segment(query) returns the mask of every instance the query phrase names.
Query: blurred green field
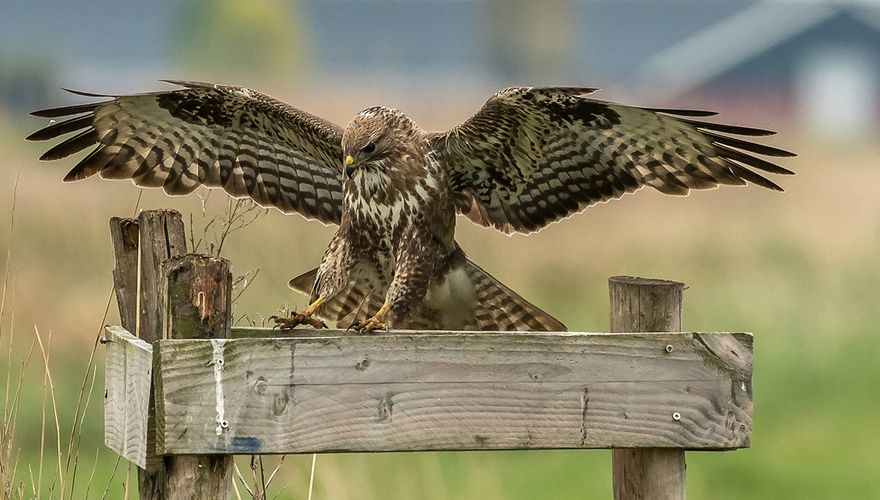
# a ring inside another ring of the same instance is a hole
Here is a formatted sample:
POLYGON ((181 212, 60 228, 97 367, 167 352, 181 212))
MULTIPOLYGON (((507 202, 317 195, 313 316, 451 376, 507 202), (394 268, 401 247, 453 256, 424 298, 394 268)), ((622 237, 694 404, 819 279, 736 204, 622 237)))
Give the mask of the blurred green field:
MULTIPOLYGON (((690 498, 880 498, 880 329, 880 255, 880 201, 870 188, 880 185, 880 144, 826 144, 788 134, 772 141, 802 155, 785 164, 799 175, 781 180, 788 193, 778 194, 754 188, 728 188, 675 199, 646 191, 588 211, 531 237, 506 237, 459 220, 459 241, 475 261, 577 331, 608 330, 607 277, 621 273, 686 281, 684 327, 704 331, 750 331, 755 333, 754 430, 751 449, 724 453, 689 453, 687 487, 690 498)), ((65 454, 80 385, 111 289, 112 259, 106 221, 112 216, 132 214, 138 194, 133 185, 92 180, 65 186, 59 180, 74 161, 45 165, 36 161, 40 148, 20 140, 41 121, 0 122, 0 269, 7 269, 8 290, 0 328, 0 374, 14 382, 37 327, 45 342, 51 332, 49 357, 65 454), (10 248, 10 214, 14 181, 21 172, 10 248), (14 336, 10 359, 6 346, 14 336)), ((452 498, 464 499, 611 498, 610 454, 602 451, 561 451, 553 452, 367 454, 319 455, 314 493, 317 499, 452 498)), ((238 273, 260 268, 260 274, 235 307, 253 319, 274 314, 284 302, 301 307, 305 299, 286 290, 286 279, 316 265, 332 229, 271 213, 231 236, 225 253, 238 273)), ((44 497, 59 480, 51 402, 44 408, 42 363, 38 348, 26 369, 14 438, 2 444, 4 478, 17 460, 15 479, 29 498, 39 475, 42 414, 46 412, 42 488, 44 497)), ((123 496, 127 465, 121 462, 112 480, 116 457, 102 447, 102 351, 98 348, 97 380, 83 422, 75 480, 65 463, 67 491, 75 484, 73 498, 98 497, 109 484, 108 499, 123 496)), ((288 457, 270 488, 270 498, 306 498, 310 456, 288 457)), ((141 208, 173 207, 192 215, 196 232, 205 223, 196 197, 170 199, 158 192, 144 192, 141 208)), ((209 200, 209 211, 223 210, 225 198, 218 193, 209 200)), ((246 479, 252 474, 245 459, 240 465, 246 479)), ((114 304, 106 322, 117 322, 114 304)))

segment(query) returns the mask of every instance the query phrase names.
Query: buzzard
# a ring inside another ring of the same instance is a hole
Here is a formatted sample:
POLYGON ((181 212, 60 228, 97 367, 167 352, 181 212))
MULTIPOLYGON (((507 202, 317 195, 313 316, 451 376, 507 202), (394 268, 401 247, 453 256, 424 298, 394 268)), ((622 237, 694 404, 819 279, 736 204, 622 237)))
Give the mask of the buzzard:
POLYGON ((56 160, 93 146, 63 180, 74 181, 97 174, 106 179, 130 179, 140 187, 160 187, 170 195, 186 195, 200 186, 222 189, 235 198, 252 198, 257 204, 338 226, 318 268, 291 280, 291 288, 310 294, 310 304, 302 312, 280 320, 285 327, 328 320, 351 323, 362 332, 388 327, 406 328, 564 331, 560 322, 527 301, 471 262, 454 239, 456 214, 507 233, 531 233, 588 207, 649 186, 665 194, 686 195, 690 190, 751 183, 777 191, 783 190, 762 173, 793 174, 760 156, 787 157, 792 153, 737 137, 771 135, 770 131, 703 121, 714 112, 631 107, 589 98, 596 89, 560 87, 513 87, 498 92, 471 118, 447 132, 427 132, 398 110, 375 106, 359 112, 345 129, 261 93, 243 87, 172 81, 179 89, 151 93, 115 96, 75 93, 109 100, 33 112, 35 116, 58 119, 27 138, 41 141, 74 134, 47 151, 40 160, 56 160))

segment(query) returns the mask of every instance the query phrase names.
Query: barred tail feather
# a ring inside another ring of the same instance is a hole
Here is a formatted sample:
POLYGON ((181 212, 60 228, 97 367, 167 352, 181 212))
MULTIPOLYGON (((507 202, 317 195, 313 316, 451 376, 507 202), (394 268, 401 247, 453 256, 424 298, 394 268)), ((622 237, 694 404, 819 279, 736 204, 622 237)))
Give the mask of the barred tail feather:
MULTIPOLYGON (((464 258, 461 264, 451 269, 429 289, 425 305, 404 321, 392 326, 397 329, 436 330, 523 331, 566 331, 567 327, 558 320, 526 300, 471 261, 464 258)), ((316 313, 322 320, 335 322, 344 327, 356 321, 368 318, 380 308, 384 300, 383 293, 370 290, 358 283, 330 298, 316 313)), ((311 296, 318 269, 314 269, 290 280, 289 287, 307 295, 311 296)))
MULTIPOLYGON (((317 317, 325 321, 337 322, 341 325, 347 326, 354 321, 354 317, 363 307, 367 301, 367 289, 354 285, 330 298, 316 310, 317 317)), ((290 280, 288 286, 292 289, 311 297, 313 293, 314 284, 319 270, 315 268, 290 280)), ((376 308, 381 306, 381 301, 376 308)))
POLYGON ((465 267, 466 272, 473 282, 477 307, 475 314, 476 329, 486 331, 567 331, 565 325, 552 316, 531 303, 509 288, 471 261, 467 260, 465 267))

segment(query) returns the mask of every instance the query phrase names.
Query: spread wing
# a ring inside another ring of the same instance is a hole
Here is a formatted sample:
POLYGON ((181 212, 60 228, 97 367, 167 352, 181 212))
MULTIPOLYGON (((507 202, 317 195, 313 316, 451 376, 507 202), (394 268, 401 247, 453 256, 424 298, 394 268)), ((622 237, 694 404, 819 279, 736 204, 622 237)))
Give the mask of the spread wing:
POLYGON ((650 186, 666 194, 685 195, 692 189, 714 188, 721 184, 743 185, 749 182, 774 190, 783 189, 754 170, 778 174, 793 173, 754 155, 795 156, 789 152, 737 138, 732 136, 765 136, 774 133, 764 130, 705 122, 694 118, 714 115, 710 112, 629 107, 586 98, 594 89, 572 88, 508 88, 494 95, 473 117, 450 131, 432 135, 430 141, 446 170, 451 186, 456 193, 458 210, 477 223, 507 232, 533 232, 595 204, 650 186))
POLYGON ((28 136, 28 140, 48 140, 70 133, 74 134, 45 153, 40 160, 56 160, 95 146, 65 177, 65 181, 79 180, 97 174, 106 179, 130 179, 140 187, 161 187, 170 195, 186 195, 201 185, 223 189, 235 198, 249 197, 262 206, 274 207, 286 213, 296 212, 308 218, 338 224, 341 216, 342 185, 341 144, 342 131, 338 126, 260 93, 246 88, 187 82, 171 82, 184 87, 174 90, 136 95, 108 96, 78 93, 85 96, 113 98, 101 102, 36 111, 35 116, 61 119, 28 136))

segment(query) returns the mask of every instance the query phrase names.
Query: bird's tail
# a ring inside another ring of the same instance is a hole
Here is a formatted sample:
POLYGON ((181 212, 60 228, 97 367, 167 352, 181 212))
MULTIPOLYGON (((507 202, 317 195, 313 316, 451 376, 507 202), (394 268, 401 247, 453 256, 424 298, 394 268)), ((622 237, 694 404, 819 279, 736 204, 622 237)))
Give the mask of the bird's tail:
MULTIPOLYGON (((524 331, 567 331, 565 325, 555 318, 529 302, 468 259, 463 259, 460 265, 452 267, 446 275, 431 287, 424 305, 402 324, 395 324, 395 328, 408 329, 439 330, 524 331)), ((332 297, 319 308, 316 313, 322 320, 335 322, 344 328, 357 320, 364 320, 376 312, 384 303, 384 294, 356 284, 332 297)), ((290 288, 307 295, 311 293, 318 269, 313 269, 289 281, 290 288)))
POLYGON ((549 314, 528 301, 485 271, 468 258, 463 268, 473 284, 477 307, 474 313, 474 329, 486 331, 567 331, 565 325, 549 314))
MULTIPOLYGON (((321 320, 336 322, 341 326, 346 327, 358 319, 365 319, 371 314, 376 312, 381 306, 383 297, 378 294, 370 292, 365 286, 351 285, 346 289, 329 298, 317 309, 316 314, 321 320)), ((306 295, 311 296, 319 268, 315 268, 290 280, 288 284, 290 288, 306 295)))

